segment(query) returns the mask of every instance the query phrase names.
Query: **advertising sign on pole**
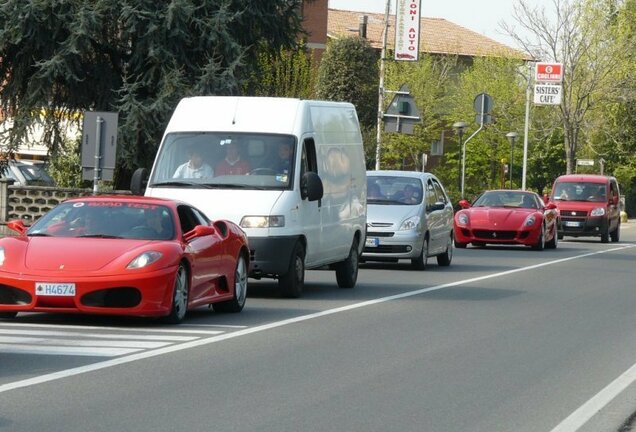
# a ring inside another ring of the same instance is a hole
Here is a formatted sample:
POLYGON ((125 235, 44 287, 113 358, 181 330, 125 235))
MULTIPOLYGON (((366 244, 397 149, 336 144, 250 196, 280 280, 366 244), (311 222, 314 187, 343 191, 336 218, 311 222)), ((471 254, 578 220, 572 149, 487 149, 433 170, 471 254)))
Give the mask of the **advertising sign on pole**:
POLYGON ((561 103, 562 85, 540 84, 535 84, 534 89, 534 103, 541 105, 560 105, 561 103))
POLYGON ((535 81, 540 82, 561 83, 563 79, 563 67, 562 63, 545 63, 539 62, 536 63, 535 76, 535 81))
POLYGON ((417 61, 419 52, 420 24, 420 8, 421 0, 397 0, 396 22, 395 35, 395 60, 402 61, 417 61))

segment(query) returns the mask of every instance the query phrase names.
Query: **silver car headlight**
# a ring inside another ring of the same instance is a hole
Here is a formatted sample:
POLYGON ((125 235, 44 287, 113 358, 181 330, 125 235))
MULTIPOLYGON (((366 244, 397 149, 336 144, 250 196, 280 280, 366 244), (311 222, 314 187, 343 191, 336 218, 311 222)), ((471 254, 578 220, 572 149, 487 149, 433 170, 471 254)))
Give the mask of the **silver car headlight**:
POLYGON ((280 215, 275 215, 273 216, 245 216, 241 219, 240 224, 241 228, 261 228, 284 227, 285 225, 285 220, 284 216, 280 215))
POLYGON ((127 269, 137 269, 145 267, 155 262, 160 259, 162 255, 160 252, 152 251, 146 251, 138 256, 134 259, 127 265, 127 269))
POLYGON ((604 216, 606 212, 604 207, 598 207, 593 209, 592 210, 590 214, 592 217, 604 216))
POLYGON ((531 226, 535 224, 536 220, 536 216, 534 214, 527 217, 524 223, 524 226, 531 226))
POLYGON ((400 231, 405 230, 413 230, 417 228, 419 224, 420 220, 420 216, 413 216, 403 221, 399 229, 400 231))
POLYGON ((468 226, 469 219, 468 215, 465 213, 462 213, 457 216, 458 224, 466 226, 467 224, 468 226))

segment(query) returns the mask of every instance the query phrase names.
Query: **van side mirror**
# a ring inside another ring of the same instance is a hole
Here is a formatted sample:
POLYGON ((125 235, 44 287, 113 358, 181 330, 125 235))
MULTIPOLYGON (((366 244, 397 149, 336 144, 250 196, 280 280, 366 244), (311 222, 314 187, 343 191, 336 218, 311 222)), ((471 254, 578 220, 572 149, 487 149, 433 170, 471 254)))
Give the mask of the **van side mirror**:
POLYGON ((148 180, 148 170, 145 168, 139 168, 135 170, 132 176, 131 181, 130 189, 133 195, 143 195, 145 192, 148 180))
POLYGON ((301 197, 303 199, 307 199, 310 201, 316 201, 322 199, 324 193, 322 181, 316 172, 306 172, 301 179, 300 187, 301 197))

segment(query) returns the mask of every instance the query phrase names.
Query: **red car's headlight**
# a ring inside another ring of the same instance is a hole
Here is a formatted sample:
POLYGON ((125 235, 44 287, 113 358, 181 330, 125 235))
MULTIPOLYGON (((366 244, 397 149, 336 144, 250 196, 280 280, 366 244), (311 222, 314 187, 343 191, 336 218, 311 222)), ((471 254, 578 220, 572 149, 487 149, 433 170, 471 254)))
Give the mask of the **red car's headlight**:
POLYGON ((152 251, 146 251, 138 256, 134 259, 127 265, 127 269, 137 269, 145 267, 155 262, 160 259, 162 255, 160 252, 152 251))
POLYGON ((527 217, 524 223, 525 226, 532 226, 536 221, 536 217, 534 214, 527 217))
POLYGON ((458 224, 463 225, 467 225, 469 220, 468 215, 464 213, 460 213, 457 218, 458 224))
POLYGON ((5 258, 5 251, 3 247, 0 247, 0 266, 2 266, 4 262, 5 258))

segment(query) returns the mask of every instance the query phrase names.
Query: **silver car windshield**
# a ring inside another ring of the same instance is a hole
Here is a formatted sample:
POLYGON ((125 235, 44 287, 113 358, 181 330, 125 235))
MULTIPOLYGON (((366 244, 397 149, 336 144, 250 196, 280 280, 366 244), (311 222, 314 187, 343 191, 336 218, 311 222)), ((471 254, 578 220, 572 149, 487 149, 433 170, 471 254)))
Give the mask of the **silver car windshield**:
POLYGON ((423 191, 422 184, 419 178, 415 178, 396 176, 371 176, 367 175, 367 204, 392 205, 417 205, 422 203, 423 195, 423 191))

